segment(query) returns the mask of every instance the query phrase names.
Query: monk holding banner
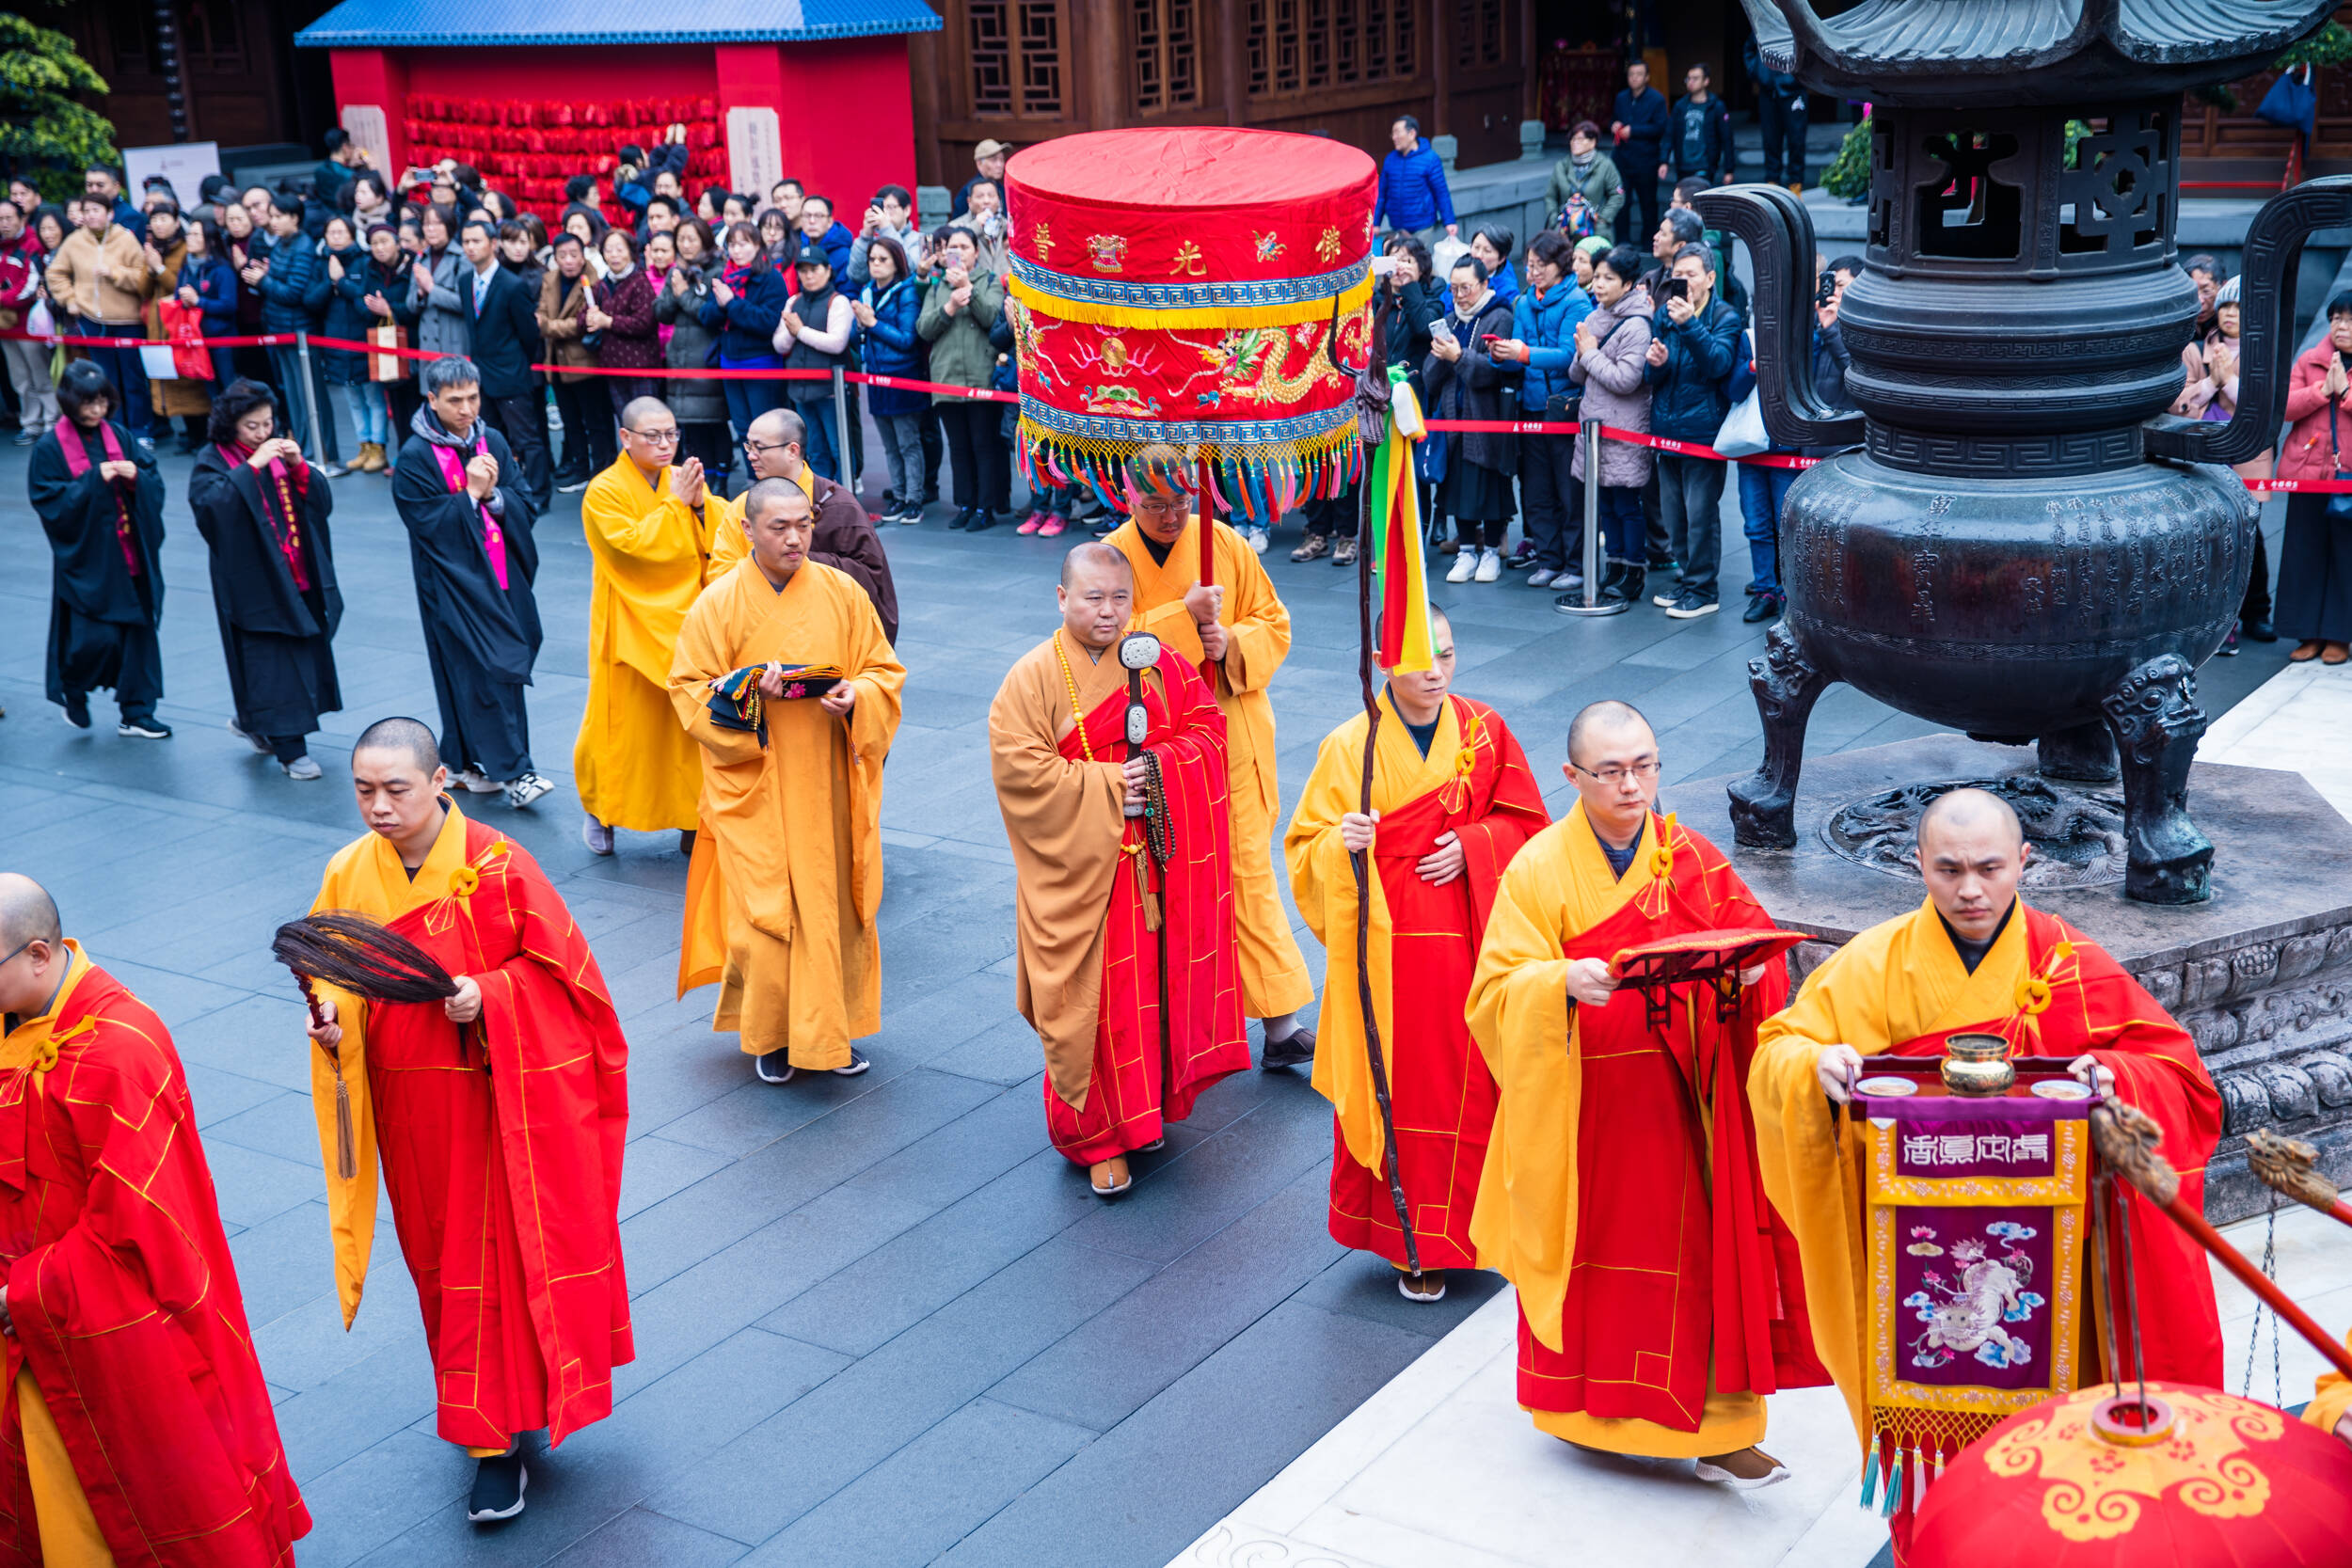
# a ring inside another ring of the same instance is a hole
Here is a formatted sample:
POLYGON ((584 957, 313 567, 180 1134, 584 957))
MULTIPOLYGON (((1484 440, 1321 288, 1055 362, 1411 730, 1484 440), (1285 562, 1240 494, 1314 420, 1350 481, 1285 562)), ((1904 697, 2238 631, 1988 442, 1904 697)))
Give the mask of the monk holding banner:
MULTIPOLYGON (((1918 858, 1929 894, 1917 910, 1857 934, 1809 976, 1795 1003, 1763 1025, 1749 1085, 1765 1190, 1798 1239, 1818 1350, 1851 1406, 1867 1452, 1885 1481, 1908 1469, 1914 1481, 1887 1495, 1899 1557, 1905 1548, 1919 1474, 1919 1422, 1880 1431, 1863 1350, 1874 1330, 1864 1271, 1862 1139, 1839 1134, 1837 1118, 1861 1080, 1864 1055, 1940 1058, 1954 1033, 2001 1034, 2019 1056, 2067 1058, 2084 1087, 2129 1101, 2164 1127, 2160 1154, 2179 1174, 2186 1203, 2201 1210, 2203 1173, 2219 1135, 2222 1104, 2191 1038, 2102 948, 2060 920, 2025 905, 2016 891, 2029 853, 2014 811, 1990 792, 1961 788, 1938 798, 1918 822, 1918 858)), ((2133 1192, 2126 1198, 2135 1269, 2123 1270, 2120 1240, 2110 1243, 2118 1261, 2091 1307, 2116 1313, 2111 1323, 2084 1317, 2076 1387, 2118 1375, 2102 1363, 2100 1346, 2138 1344, 2146 1377, 2218 1387, 2224 1364, 2209 1266, 2198 1243, 2133 1192)), ((2096 1270, 2086 1261, 2079 1273, 2088 1287, 2096 1270)))
POLYGON ((723 503, 708 494, 698 458, 673 467, 680 427, 659 398, 641 396, 621 411, 620 457, 591 482, 580 502, 583 527, 594 562, 589 641, 589 692, 573 756, 586 846, 598 856, 613 853, 615 827, 644 832, 677 829, 683 848, 691 852, 701 781, 700 750, 679 725, 668 696, 668 674, 679 627, 714 568, 714 535, 725 526, 723 503))
POLYGON ((62 933, 55 902, 24 877, 0 873, 0 1236, 6 1236, 0 1309, 14 1392, 0 1420, 0 1561, 61 1568, 164 1563, 201 1568, 288 1568, 311 1522, 291 1477, 260 1368, 182 1066, 162 1021, 62 933))
POLYGON ((857 1075, 869 1065, 850 1041, 880 1028, 880 966, 875 926, 883 885, 880 818, 883 762, 898 727, 904 674, 867 595, 845 574, 808 559, 815 524, 809 493, 788 479, 762 479, 742 497, 750 553, 714 581, 686 614, 667 679, 675 715, 704 753, 699 832, 689 869, 678 992, 719 981, 714 1031, 736 1031, 760 1079, 782 1085, 802 1069, 857 1075))
POLYGON ((1655 1022, 1650 998, 1613 982, 1613 958, 1626 949, 1692 932, 1770 927, 1765 912, 1711 843, 1654 812, 1660 757, 1652 729, 1630 705, 1609 701, 1585 707, 1569 727, 1567 772, 1580 800, 1567 817, 1534 836, 1503 873, 1469 993, 1468 1021, 1499 1086, 1499 1101, 1471 1229, 1480 1266, 1500 1269, 1519 1291, 1518 1399, 1540 1429, 1588 1449, 1696 1461, 1699 1479, 1743 1490, 1785 1480, 1788 1470, 1761 1449, 1768 1394, 1828 1381, 1814 1356, 1792 1249, 1758 1182, 1743 1086, 1757 1023, 1781 1005, 1786 981, 1777 960, 1745 970, 1726 1009, 1708 986, 1681 985, 1655 1022))
POLYGON ((1194 465, 1170 445, 1147 445, 1129 463, 1131 518, 1102 541, 1125 555, 1135 574, 1135 628, 1152 633, 1205 673, 1226 723, 1232 878, 1242 995, 1247 1015, 1263 1021, 1263 1067, 1295 1066, 1312 1059, 1316 1037, 1295 1017, 1314 994, 1305 961, 1283 910, 1271 858, 1279 805, 1273 710, 1266 688, 1291 648, 1290 618, 1252 548, 1228 526, 1193 513, 1194 465), (1203 582, 1200 530, 1211 530, 1215 580, 1203 582))
POLYGON ((1431 611, 1426 670, 1389 673, 1374 758, 1372 812, 1361 812, 1367 716, 1359 713, 1326 737, 1284 841, 1294 897, 1327 956, 1313 1086, 1334 1104, 1336 1135, 1327 1227, 1342 1244, 1375 1253, 1395 1266, 1406 1299, 1433 1303, 1445 1295, 1444 1270, 1476 1265, 1470 1228, 1495 1106, 1495 1081, 1471 1039, 1462 1010, 1502 871, 1522 845, 1550 820, 1518 743, 1494 709, 1450 693, 1454 663, 1453 629, 1443 612, 1431 611), (1397 1141, 1397 1168, 1416 1236, 1408 1255, 1388 1181, 1382 1113, 1366 1053, 1357 959, 1359 896, 1350 856, 1368 851, 1371 862, 1368 967, 1397 1141))
POLYGON ((1236 972, 1224 790, 1226 721, 1199 674, 1178 652, 1144 635, 1121 639, 1132 613, 1133 578, 1124 556, 1102 544, 1081 544, 1066 555, 1058 594, 1063 626, 1011 668, 991 707, 993 773, 1017 870, 1017 1002, 1045 1050, 1044 1102, 1053 1147, 1089 1171, 1094 1193, 1108 1198, 1133 1185, 1126 1154, 1160 1147, 1166 1124, 1185 1118, 1200 1091, 1249 1063, 1236 972))
POLYGON ((468 1518, 485 1523, 521 1513, 526 1477, 519 1435, 546 1427, 552 1444, 612 1412, 612 1369, 634 1358, 617 1216, 627 1118, 626 1042, 593 953, 561 899, 527 850, 457 810, 429 728, 398 717, 369 726, 351 753, 355 794, 370 832, 332 857, 311 910, 364 914, 421 948, 457 980, 457 992, 441 1004, 377 1004, 322 984, 311 1064, 339 1290, 347 1327, 359 1306, 375 1227, 378 1153, 403 1254, 417 1286, 437 1380, 439 1434, 479 1460, 468 1518), (348 1093, 350 1141, 336 1107, 339 1084, 348 1093))

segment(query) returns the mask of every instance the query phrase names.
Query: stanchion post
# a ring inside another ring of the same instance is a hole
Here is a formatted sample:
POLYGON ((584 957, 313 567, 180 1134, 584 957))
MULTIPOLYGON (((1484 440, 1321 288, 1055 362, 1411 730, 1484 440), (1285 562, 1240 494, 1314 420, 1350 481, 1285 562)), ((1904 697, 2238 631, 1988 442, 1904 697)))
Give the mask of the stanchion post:
POLYGON ((1602 426, 1598 420, 1586 417, 1581 420, 1577 438, 1584 444, 1584 468, 1582 568, 1583 582, 1581 603, 1555 604, 1555 609, 1571 615, 1604 616, 1620 613, 1630 608, 1629 599, 1603 599, 1600 593, 1603 557, 1600 550, 1599 510, 1598 501, 1602 426))
POLYGON ((299 371, 304 379, 305 404, 309 415, 310 451, 310 461, 324 467, 326 462, 321 418, 319 379, 313 375, 307 331, 295 333, 298 355, 299 371))
POLYGON ((832 370, 832 383, 837 436, 837 449, 839 468, 838 483, 854 490, 853 477, 857 467, 856 455, 850 450, 847 386, 842 368, 836 364, 832 370))

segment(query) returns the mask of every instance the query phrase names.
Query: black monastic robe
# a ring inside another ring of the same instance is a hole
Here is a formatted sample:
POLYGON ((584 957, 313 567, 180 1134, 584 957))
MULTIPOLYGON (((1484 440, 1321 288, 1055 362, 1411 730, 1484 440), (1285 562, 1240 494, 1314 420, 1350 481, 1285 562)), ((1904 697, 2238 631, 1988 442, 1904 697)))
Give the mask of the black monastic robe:
POLYGON ((29 499, 53 550, 53 588, 46 672, 46 697, 60 705, 95 689, 111 689, 126 719, 147 717, 164 693, 158 632, 164 590, 160 565, 164 484, 151 453, 115 423, 116 445, 139 469, 135 488, 121 502, 130 521, 127 561, 116 484, 101 478, 100 466, 107 460, 104 435, 96 429, 82 432, 89 467, 76 478, 54 432, 44 436, 32 451, 28 469, 29 499))
POLYGON ((304 737, 319 728, 320 715, 342 707, 331 641, 342 612, 326 524, 333 503, 331 485, 314 467, 298 489, 288 467, 293 530, 309 585, 299 585, 282 542, 290 523, 270 473, 227 457, 210 442, 199 451, 189 487, 189 505, 210 551, 210 578, 238 725, 251 735, 274 738, 304 737))

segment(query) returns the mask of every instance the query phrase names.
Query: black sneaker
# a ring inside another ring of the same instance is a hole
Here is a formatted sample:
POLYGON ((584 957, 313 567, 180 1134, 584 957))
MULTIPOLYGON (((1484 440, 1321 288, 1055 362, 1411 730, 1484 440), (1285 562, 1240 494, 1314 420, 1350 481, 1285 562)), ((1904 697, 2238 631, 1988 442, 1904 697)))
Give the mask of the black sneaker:
POLYGON ((997 526, 998 518, 992 509, 981 509, 977 512, 969 525, 967 531, 976 532, 983 531, 997 526))
POLYGON ((2257 618, 2242 621, 2240 627, 2241 634, 2246 640, 2266 644, 2279 641, 2279 635, 2269 619, 2257 618))
POLYGON ((2240 629, 2233 626, 2222 643, 2216 651, 2215 657, 2237 657, 2240 652, 2240 629))
POLYGON ((852 1046, 850 1050, 850 1061, 846 1065, 829 1070, 834 1075, 848 1077, 853 1077, 865 1073, 870 1067, 869 1061, 852 1046))
POLYGON ((1608 567, 1602 580, 1600 593, 1604 599, 1619 600, 1630 604, 1638 604, 1643 599, 1646 575, 1642 565, 1613 562, 1608 567))
POLYGON ((72 726, 81 730, 89 730, 92 724, 87 694, 68 693, 63 704, 63 714, 66 721, 72 726))
POLYGON ((964 531, 969 529, 972 525, 977 510, 971 507, 966 507, 959 510, 948 525, 949 531, 964 531))
POLYGON ((527 1472, 518 1445, 507 1454, 480 1459, 468 1507, 468 1519, 478 1524, 511 1519, 523 1512, 527 1472))
POLYGON ((1783 612, 1783 601, 1780 596, 1769 594, 1760 594, 1752 597, 1742 616, 1743 623, 1753 625, 1775 619, 1783 612))
POLYGON ((119 724, 118 733, 120 736, 161 740, 170 738, 173 733, 170 728, 151 716, 135 718, 124 717, 119 724))
POLYGON ((1717 612, 1719 604, 1715 596, 1704 594, 1695 590, 1686 589, 1679 593, 1666 610, 1667 617, 1677 619, 1693 619, 1717 612))
POLYGON ((1281 1040, 1265 1042, 1262 1054, 1262 1070, 1302 1066, 1312 1062, 1315 1046, 1315 1037, 1311 1029, 1302 1026, 1281 1040))
POLYGON ((791 1082, 798 1072, 788 1060, 788 1051, 779 1051, 755 1056, 754 1061, 755 1076, 763 1083, 781 1085, 791 1082))

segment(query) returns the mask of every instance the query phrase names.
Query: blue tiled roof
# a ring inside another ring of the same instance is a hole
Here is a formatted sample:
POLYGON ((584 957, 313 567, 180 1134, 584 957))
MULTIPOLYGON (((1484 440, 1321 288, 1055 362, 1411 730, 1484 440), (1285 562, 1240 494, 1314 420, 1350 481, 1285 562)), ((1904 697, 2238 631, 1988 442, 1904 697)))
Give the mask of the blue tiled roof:
POLYGON ((308 48, 440 47, 643 43, 726 43, 806 40, 938 31, 944 24, 923 0, 675 0, 672 4, 649 5, 644 0, 566 0, 559 6, 541 0, 343 0, 294 37, 295 45, 308 48))

